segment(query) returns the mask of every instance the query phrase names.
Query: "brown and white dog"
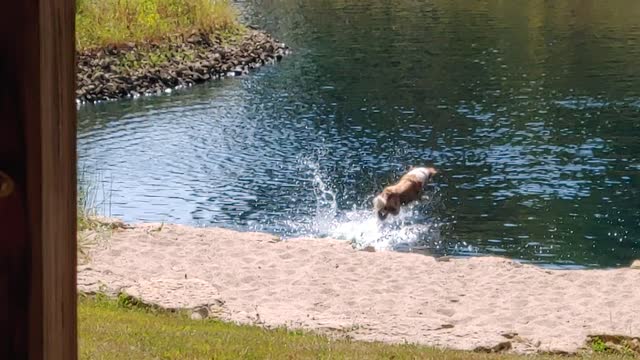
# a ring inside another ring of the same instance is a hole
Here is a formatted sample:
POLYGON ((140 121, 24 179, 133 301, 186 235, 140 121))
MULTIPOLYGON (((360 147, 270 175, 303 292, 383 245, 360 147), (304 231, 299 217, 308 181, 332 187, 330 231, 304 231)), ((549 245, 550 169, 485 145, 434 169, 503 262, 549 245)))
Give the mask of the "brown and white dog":
POLYGON ((424 186, 437 172, 436 168, 428 167, 415 167, 401 177, 397 183, 384 188, 382 192, 374 198, 373 203, 374 209, 380 220, 384 220, 389 214, 398 215, 401 207, 419 199, 421 195, 424 186))

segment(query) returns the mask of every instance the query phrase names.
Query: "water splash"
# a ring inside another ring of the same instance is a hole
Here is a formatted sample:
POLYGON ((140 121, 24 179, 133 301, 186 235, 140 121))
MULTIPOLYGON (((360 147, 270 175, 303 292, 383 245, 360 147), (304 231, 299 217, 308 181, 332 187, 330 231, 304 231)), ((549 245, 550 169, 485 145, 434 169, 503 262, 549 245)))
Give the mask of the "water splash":
POLYGON ((371 207, 372 194, 358 206, 354 206, 348 210, 341 210, 338 204, 339 194, 332 187, 317 162, 305 160, 304 164, 309 169, 316 201, 316 211, 312 218, 308 219, 287 221, 287 226, 291 228, 293 232, 303 236, 328 237, 350 241, 355 247, 360 249, 371 246, 377 250, 401 250, 406 251, 416 249, 442 250, 443 245, 440 235, 441 224, 431 215, 433 207, 437 204, 437 192, 427 192, 423 197, 422 201, 403 208, 398 216, 390 216, 384 222, 379 220, 371 207))

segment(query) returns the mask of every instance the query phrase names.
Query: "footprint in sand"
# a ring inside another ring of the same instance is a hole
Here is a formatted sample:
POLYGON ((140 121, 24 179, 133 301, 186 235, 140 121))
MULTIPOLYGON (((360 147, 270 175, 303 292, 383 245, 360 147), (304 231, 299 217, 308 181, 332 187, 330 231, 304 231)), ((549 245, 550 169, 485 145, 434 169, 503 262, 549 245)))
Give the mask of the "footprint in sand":
POLYGON ((330 295, 332 296, 337 293, 332 289, 330 288, 324 288, 320 290, 319 293, 323 295, 330 295))
POLYGON ((517 308, 523 308, 527 306, 529 302, 528 299, 524 298, 525 299, 520 299, 512 302, 512 305, 517 308))
POLYGON ((326 304, 321 302, 316 302, 318 303, 314 303, 310 309, 310 311, 321 312, 323 312, 329 309, 330 307, 330 306, 326 304))
POLYGON ((253 276, 247 276, 240 279, 240 283, 245 284, 250 284, 254 282, 256 278, 253 276))
POLYGON ((240 259, 241 262, 248 265, 255 263, 257 259, 255 257, 245 256, 240 259))
POLYGON ((290 252, 286 252, 281 254, 280 253, 279 258, 283 260, 287 260, 293 258, 293 256, 290 252))
POLYGON ((441 308, 436 310, 436 313, 449 317, 451 317, 456 314, 456 311, 452 309, 445 308, 441 308))

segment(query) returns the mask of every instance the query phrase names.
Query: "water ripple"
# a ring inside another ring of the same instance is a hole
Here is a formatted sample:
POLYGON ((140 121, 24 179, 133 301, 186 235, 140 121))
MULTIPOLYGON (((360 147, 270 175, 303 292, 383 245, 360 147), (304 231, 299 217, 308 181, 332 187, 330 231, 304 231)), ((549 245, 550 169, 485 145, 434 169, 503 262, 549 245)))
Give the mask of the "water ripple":
POLYGON ((640 28, 636 26, 640 5, 628 0, 619 4, 589 3, 588 28, 579 24, 585 5, 536 2, 526 7, 503 3, 434 1, 416 8, 412 2, 311 2, 303 0, 286 0, 279 2, 244 3, 245 15, 293 46, 295 53, 277 66, 265 67, 249 77, 222 80, 161 96, 79 107, 78 137, 79 165, 91 175, 100 175, 104 211, 131 221, 164 221, 275 232, 284 236, 313 235, 346 238, 361 246, 464 255, 489 253, 560 266, 618 266, 640 256, 640 112, 638 63, 640 28), (373 195, 413 164, 435 164, 442 172, 429 194, 435 198, 412 207, 388 225, 378 225, 369 208, 373 195), (521 18, 546 19, 541 22, 518 22, 521 18))

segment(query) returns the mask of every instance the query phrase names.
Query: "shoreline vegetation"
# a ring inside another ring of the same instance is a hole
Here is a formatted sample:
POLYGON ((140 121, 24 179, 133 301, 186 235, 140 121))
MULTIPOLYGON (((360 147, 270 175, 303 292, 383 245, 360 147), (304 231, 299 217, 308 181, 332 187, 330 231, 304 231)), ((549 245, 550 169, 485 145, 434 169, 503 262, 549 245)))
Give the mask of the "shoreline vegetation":
POLYGON ((78 299, 79 333, 79 358, 121 359, 123 353, 133 360, 154 358, 173 359, 263 359, 427 359, 493 360, 548 359, 622 359, 634 357, 607 346, 614 341, 607 338, 593 338, 590 343, 590 350, 578 355, 558 355, 548 354, 538 355, 496 354, 442 349, 412 344, 390 344, 379 342, 354 341, 348 338, 331 337, 311 332, 284 328, 266 329, 256 326, 234 324, 213 319, 197 320, 184 311, 170 311, 140 302, 136 299, 122 295, 112 299, 101 294, 91 295, 80 294, 78 299))
POLYGON ((289 48, 266 33, 243 25, 238 21, 236 11, 228 0, 81 0, 77 2, 76 15, 77 83, 76 97, 79 102, 92 102, 162 93, 175 88, 181 88, 226 76, 239 76, 264 65, 279 61, 289 52, 289 48))

